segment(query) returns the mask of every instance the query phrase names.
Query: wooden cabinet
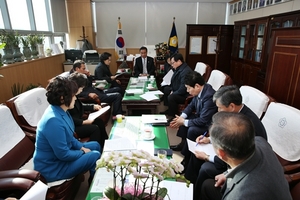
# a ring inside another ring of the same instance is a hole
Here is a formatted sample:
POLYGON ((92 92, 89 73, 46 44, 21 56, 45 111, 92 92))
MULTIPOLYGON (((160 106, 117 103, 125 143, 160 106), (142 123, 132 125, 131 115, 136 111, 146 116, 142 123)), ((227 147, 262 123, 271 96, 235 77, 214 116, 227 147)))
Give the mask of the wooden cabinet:
POLYGON ((195 68, 197 62, 203 62, 209 65, 214 69, 218 69, 228 74, 230 70, 230 57, 232 45, 233 29, 233 25, 201 25, 187 24, 186 47, 186 61, 189 66, 193 69, 195 68), (197 52, 194 52, 193 49, 197 49, 197 52), (197 43, 193 43, 194 40, 197 43))
POLYGON ((270 42, 270 48, 268 64, 267 69, 267 73, 265 85, 265 92, 276 99, 276 101, 287 104, 300 109, 300 26, 295 28, 280 28, 272 30, 272 36, 270 42))
POLYGON ((235 84, 239 86, 244 85, 249 85, 257 88, 257 74, 261 71, 264 52, 265 50, 265 43, 266 33, 268 21, 268 17, 264 17, 266 18, 261 18, 243 21, 235 22, 234 30, 233 43, 233 47, 231 57, 231 67, 230 74, 235 84))

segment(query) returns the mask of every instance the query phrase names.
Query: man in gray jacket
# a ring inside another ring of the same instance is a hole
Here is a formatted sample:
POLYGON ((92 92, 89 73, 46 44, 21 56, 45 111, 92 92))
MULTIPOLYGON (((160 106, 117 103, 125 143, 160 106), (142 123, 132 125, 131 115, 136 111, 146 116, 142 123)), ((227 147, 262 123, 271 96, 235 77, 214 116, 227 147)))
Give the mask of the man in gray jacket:
POLYGON ((209 179, 203 183, 201 193, 201 200, 214 199, 238 200, 242 199, 269 200, 291 200, 288 183, 284 176, 283 169, 271 147, 262 137, 255 137, 255 133, 253 125, 249 119, 245 115, 238 113, 219 112, 213 116, 213 123, 210 129, 210 138, 217 155, 231 167, 225 174, 216 175, 215 180, 209 179), (222 187, 220 192, 220 186, 222 187))

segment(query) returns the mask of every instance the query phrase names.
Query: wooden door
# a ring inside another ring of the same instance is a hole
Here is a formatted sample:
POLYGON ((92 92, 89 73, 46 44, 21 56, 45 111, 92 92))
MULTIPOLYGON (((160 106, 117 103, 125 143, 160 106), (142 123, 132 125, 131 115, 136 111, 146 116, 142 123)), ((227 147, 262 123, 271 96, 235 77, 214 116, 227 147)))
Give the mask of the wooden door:
POLYGON ((285 103, 300 109, 300 62, 299 58, 300 54, 300 27, 296 28, 286 28, 274 29, 272 35, 270 56, 269 57, 267 69, 266 82, 265 92, 276 99, 277 102, 285 103))

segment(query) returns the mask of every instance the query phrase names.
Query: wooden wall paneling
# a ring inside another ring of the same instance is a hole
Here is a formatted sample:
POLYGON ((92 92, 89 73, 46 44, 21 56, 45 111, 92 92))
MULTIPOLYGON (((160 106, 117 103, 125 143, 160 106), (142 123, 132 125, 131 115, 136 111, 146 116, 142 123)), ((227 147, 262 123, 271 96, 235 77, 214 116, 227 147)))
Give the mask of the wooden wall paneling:
POLYGON ((266 85, 265 89, 266 93, 273 97, 279 102, 285 103, 300 109, 300 58, 299 60, 300 52, 300 28, 282 28, 278 29, 274 29, 272 35, 271 49, 267 68, 266 85))
POLYGON ((186 61, 191 68, 194 69, 197 62, 203 62, 210 65, 213 69, 215 68, 220 70, 228 74, 230 73, 230 59, 232 43, 233 31, 233 25, 203 25, 187 24, 186 45, 186 61), (207 54, 208 38, 210 36, 218 36, 219 33, 219 49, 220 51, 216 60, 216 54, 207 54), (201 54, 190 54, 190 36, 202 36, 201 54))
POLYGON ((30 61, 12 64, 6 66, 0 67, 0 72, 4 77, 0 79, 0 103, 4 103, 4 102, 12 97, 11 87, 12 87, 14 83, 20 83, 20 85, 23 85, 24 89, 30 84, 36 85, 41 84, 42 87, 46 87, 49 79, 63 72, 63 63, 65 59, 65 54, 59 54, 52 56, 38 59, 30 61))
POLYGON ((85 35, 88 36, 87 40, 93 45, 94 49, 96 49, 95 42, 95 37, 93 29, 92 10, 91 5, 91 1, 89 0, 66 0, 67 14, 68 18, 69 34, 69 41, 70 47, 76 47, 76 41, 81 39, 80 36, 83 36, 82 30, 82 26, 86 27, 85 28, 85 35))

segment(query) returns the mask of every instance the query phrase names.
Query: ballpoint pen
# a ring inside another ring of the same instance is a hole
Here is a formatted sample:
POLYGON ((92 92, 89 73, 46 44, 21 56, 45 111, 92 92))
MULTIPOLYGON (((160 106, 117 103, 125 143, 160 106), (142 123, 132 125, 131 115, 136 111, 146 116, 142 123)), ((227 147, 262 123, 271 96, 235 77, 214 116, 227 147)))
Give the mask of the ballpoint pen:
MULTIPOLYGON (((204 138, 208 132, 207 130, 202 136, 200 140, 204 138)), ((196 143, 196 147, 198 144, 200 143, 196 143)))

